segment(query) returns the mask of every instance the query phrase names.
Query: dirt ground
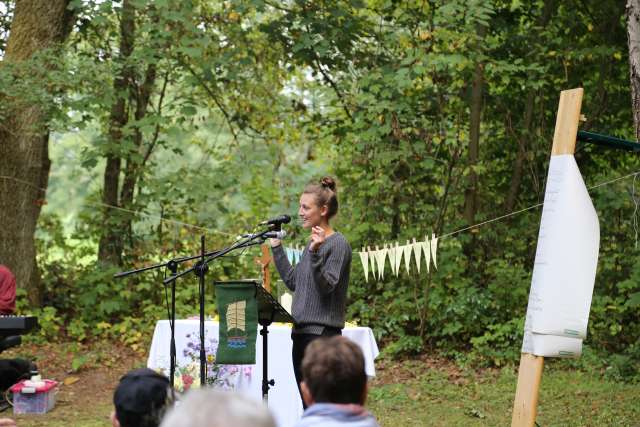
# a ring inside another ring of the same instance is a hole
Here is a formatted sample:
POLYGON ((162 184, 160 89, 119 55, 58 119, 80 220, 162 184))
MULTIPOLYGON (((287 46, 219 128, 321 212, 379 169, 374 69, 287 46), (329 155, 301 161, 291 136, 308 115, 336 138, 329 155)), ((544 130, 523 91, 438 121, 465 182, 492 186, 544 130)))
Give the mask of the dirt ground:
POLYGON ((145 354, 134 352, 128 348, 107 343, 94 343, 90 345, 81 345, 67 344, 26 345, 2 353, 2 358, 22 357, 35 361, 43 378, 53 379, 59 382, 59 386, 54 409, 46 414, 13 415, 13 410, 10 408, 0 414, 0 418, 7 417, 15 419, 19 427, 42 426, 110 426, 109 416, 112 410, 112 395, 120 377, 131 369, 144 366, 146 361, 145 354))

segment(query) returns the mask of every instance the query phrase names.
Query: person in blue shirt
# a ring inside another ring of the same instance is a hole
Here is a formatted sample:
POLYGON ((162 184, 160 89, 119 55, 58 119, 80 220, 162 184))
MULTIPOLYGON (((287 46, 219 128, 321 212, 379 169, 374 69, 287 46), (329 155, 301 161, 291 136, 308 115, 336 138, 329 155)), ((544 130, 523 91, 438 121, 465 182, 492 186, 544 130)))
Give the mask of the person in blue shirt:
POLYGON ((302 363, 302 375, 303 379, 300 385, 304 401, 308 407, 295 427, 379 427, 375 418, 364 407, 367 395, 367 378, 365 370, 365 359, 359 346, 347 338, 340 336, 334 336, 329 338, 320 338, 314 341, 307 347, 302 363))

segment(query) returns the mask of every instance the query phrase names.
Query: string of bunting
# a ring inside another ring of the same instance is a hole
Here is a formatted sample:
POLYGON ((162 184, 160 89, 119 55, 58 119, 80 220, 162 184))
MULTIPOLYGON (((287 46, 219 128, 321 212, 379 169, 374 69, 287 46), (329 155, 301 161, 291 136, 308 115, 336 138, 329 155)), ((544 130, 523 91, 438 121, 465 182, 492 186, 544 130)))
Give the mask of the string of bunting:
POLYGON ((395 244, 386 244, 381 248, 377 245, 372 251, 371 247, 363 247, 358 254, 363 267, 366 282, 368 282, 370 272, 373 279, 384 279, 387 258, 393 275, 398 277, 404 260, 404 265, 408 275, 412 264, 412 257, 418 272, 420 273, 423 257, 426 267, 426 271, 429 272, 431 264, 437 269, 437 258, 438 238, 433 233, 430 240, 426 235, 423 241, 417 241, 414 237, 411 242, 407 240, 405 245, 401 245, 397 242, 395 244))
MULTIPOLYGON (((386 243, 381 247, 377 244, 372 250, 370 246, 364 247, 357 253, 363 267, 366 282, 368 282, 370 272, 373 279, 384 279, 387 259, 393 275, 398 276, 403 259, 406 271, 409 275, 413 256, 417 271, 420 273, 423 259, 426 266, 426 271, 430 272, 431 261, 437 270, 437 252, 439 239, 447 237, 494 222, 543 206, 543 202, 528 207, 444 234, 438 237, 433 233, 430 240, 426 235, 423 241, 417 241, 414 237, 411 242, 407 240, 405 245, 400 246, 399 243, 386 243)), ((102 203, 96 203, 84 202, 82 206, 102 207, 124 211, 180 226, 231 236, 233 235, 226 232, 139 211, 131 210, 102 203)), ((588 187, 589 190, 599 188, 630 177, 634 177, 632 197, 635 207, 633 216, 635 232, 637 237, 637 215, 639 203, 635 195, 635 181, 640 174, 640 170, 588 187)), ((300 262, 304 249, 297 245, 293 247, 286 247, 285 252, 290 263, 294 265, 300 262)), ((0 179, 13 180, 27 185, 34 186, 30 183, 10 176, 0 176, 0 179)), ((46 189, 33 186, 45 193, 46 189)))
POLYGON ((292 248, 285 248, 285 252, 288 259, 291 265, 294 265, 300 262, 303 252, 303 250, 297 245, 296 247, 292 248))
MULTIPOLYGON (((414 237, 411 242, 407 240, 405 245, 389 243, 374 246, 373 251, 370 246, 364 247, 357 253, 362 265, 366 282, 368 282, 370 274, 374 280, 384 279, 387 260, 394 276, 398 277, 403 261, 408 275, 412 264, 412 256, 418 273, 420 273, 423 257, 427 273, 429 272, 431 263, 437 270, 437 260, 438 240, 448 237, 523 213, 536 208, 542 207, 544 203, 537 204, 493 218, 438 236, 433 233, 430 240, 426 235, 423 241, 417 241, 414 237)), ((635 181, 640 174, 640 170, 588 187, 590 191, 631 177, 634 177, 632 197, 635 207, 633 215, 634 227, 638 224, 637 214, 639 210, 640 202, 635 196, 635 181)), ((297 245, 295 248, 285 248, 289 260, 292 264, 300 262, 303 251, 297 245)))

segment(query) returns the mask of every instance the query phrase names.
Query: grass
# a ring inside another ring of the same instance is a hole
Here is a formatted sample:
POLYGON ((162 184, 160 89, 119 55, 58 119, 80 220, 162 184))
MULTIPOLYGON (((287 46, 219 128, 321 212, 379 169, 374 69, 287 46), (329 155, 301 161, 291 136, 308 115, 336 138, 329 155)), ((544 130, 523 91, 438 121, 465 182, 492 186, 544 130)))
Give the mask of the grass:
MULTIPOLYGON (((510 426, 512 400, 515 392, 516 374, 512 367, 499 370, 463 371, 449 362, 424 357, 419 360, 392 361, 380 360, 376 364, 378 376, 371 383, 368 405, 382 427, 475 426, 510 426)), ((22 347, 20 351, 3 353, 3 357, 26 355, 36 359, 45 376, 63 381, 73 379, 61 387, 54 410, 47 415, 24 415, 15 418, 20 427, 60 427, 65 426, 94 427, 111 425, 108 417, 112 409, 112 394, 119 377, 132 368, 144 365, 146 356, 109 343, 100 343, 89 346, 62 344, 22 347), (79 367, 75 361, 80 355, 87 361, 79 367)), ((586 372, 568 368, 566 363, 549 363, 543 375, 538 410, 538 423, 541 427, 562 426, 640 426, 640 385, 617 382, 605 379, 600 371, 586 372)), ((9 410, 0 416, 12 416, 9 410)))
MULTIPOLYGON (((391 377, 401 377, 402 381, 389 380, 387 373, 373 383, 370 391, 369 406, 378 419, 382 427, 441 426, 510 426, 512 405, 517 379, 514 369, 490 370, 479 373, 461 373, 452 368, 432 367, 416 361, 410 361, 401 366, 392 366, 393 373, 391 377)), ((588 373, 572 370, 553 369, 544 371, 539 398, 537 422, 541 427, 560 426, 640 426, 640 386, 605 380, 600 373, 588 373)))

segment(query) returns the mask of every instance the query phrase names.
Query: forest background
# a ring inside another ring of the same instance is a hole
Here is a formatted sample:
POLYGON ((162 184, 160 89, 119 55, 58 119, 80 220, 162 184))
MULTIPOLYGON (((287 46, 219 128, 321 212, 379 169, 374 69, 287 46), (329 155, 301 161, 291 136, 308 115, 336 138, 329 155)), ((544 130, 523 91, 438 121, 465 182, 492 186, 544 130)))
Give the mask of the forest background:
MULTIPOLYGON (((225 247, 264 219, 280 213, 296 214, 299 194, 305 183, 329 173, 338 179, 341 209, 335 224, 354 248, 444 234, 542 203, 559 94, 562 89, 585 87, 582 129, 637 140, 633 117, 640 113, 635 90, 638 86, 637 4, 609 0, 479 1, 358 0, 292 1, 126 0, 120 1, 26 0, 0 2, 0 225, 0 261, 15 270, 20 285, 19 312, 37 314, 42 328, 32 340, 118 340, 140 351, 148 344, 155 321, 167 315, 161 271, 114 281, 113 273, 199 252, 201 234, 211 249, 225 247)), ((433 352, 473 366, 500 366, 518 361, 541 210, 536 208, 440 239, 437 269, 366 281, 358 257, 354 253, 347 319, 372 328, 389 358, 433 352)), ((600 256, 584 356, 578 363, 596 364, 614 379, 640 380, 640 272, 637 219, 638 184, 632 176, 590 191, 601 225, 600 256)), ((575 157, 588 187, 640 171, 638 155, 580 144, 575 157)), ((210 264, 209 281, 257 277, 254 250, 210 264)), ((198 313, 196 278, 178 282, 178 318, 198 313)), ((289 245, 303 245, 309 236, 293 224, 289 245)))

